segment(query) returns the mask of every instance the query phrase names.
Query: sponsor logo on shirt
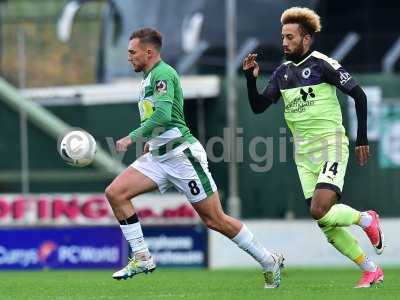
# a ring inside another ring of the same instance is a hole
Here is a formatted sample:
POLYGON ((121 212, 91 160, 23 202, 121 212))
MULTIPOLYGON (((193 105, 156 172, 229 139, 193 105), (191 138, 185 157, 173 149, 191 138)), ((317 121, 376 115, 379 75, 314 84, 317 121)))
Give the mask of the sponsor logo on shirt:
POLYGON ((302 89, 300 89, 300 94, 302 98, 303 101, 306 101, 308 96, 312 97, 310 98, 315 98, 315 95, 312 88, 310 86, 307 91, 306 91, 302 89))
POLYGON ((166 93, 167 91, 167 81, 165 80, 160 80, 156 81, 156 89, 157 93, 162 94, 162 93, 166 93))
POLYGON ((342 86, 346 84, 352 77, 351 76, 348 72, 340 72, 340 83, 342 86))
POLYGON ((313 89, 310 87, 306 90, 302 88, 300 90, 300 95, 295 98, 289 103, 285 106, 285 113, 301 113, 305 111, 307 107, 312 106, 316 103, 314 99, 316 96, 313 89))
POLYGON ((147 98, 139 101, 138 104, 140 116, 141 123, 142 122, 146 120, 151 117, 154 111, 154 103, 152 99, 148 98, 147 98))

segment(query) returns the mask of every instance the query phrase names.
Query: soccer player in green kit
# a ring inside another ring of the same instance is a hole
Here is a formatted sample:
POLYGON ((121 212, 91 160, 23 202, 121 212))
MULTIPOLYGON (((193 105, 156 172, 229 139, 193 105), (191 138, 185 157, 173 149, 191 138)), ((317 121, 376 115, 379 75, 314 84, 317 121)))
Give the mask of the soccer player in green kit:
POLYGON ((377 254, 382 254, 384 247, 383 235, 380 226, 378 214, 374 211, 361 212, 337 201, 341 198, 345 173, 348 160, 348 140, 342 122, 342 116, 336 93, 337 88, 354 98, 358 123, 357 139, 355 153, 360 166, 366 165, 369 155, 369 149, 367 135, 367 100, 365 94, 359 85, 343 67, 336 61, 319 52, 310 50, 314 36, 321 28, 319 15, 307 8, 294 7, 284 11, 281 17, 282 29, 282 45, 286 61, 275 70, 262 93, 258 93, 256 79, 259 73, 259 67, 256 61, 256 54, 250 54, 243 60, 243 69, 246 75, 249 101, 253 112, 257 114, 262 113, 272 104, 283 98, 285 109, 285 120, 293 136, 295 144, 295 160, 304 195, 310 207, 310 212, 329 241, 338 251, 356 263, 364 273, 356 287, 363 288, 383 281, 384 275, 382 269, 366 256, 351 233, 345 227, 355 224, 362 227, 374 247, 377 254))
POLYGON ((145 145, 145 154, 139 158, 116 178, 106 189, 106 196, 120 225, 122 232, 132 248, 133 256, 126 267, 114 273, 112 277, 116 279, 126 279, 138 274, 152 272, 156 267, 154 260, 150 253, 144 238, 138 217, 130 200, 141 194, 158 189, 162 194, 170 187, 174 187, 185 195, 208 228, 218 231, 230 239, 239 247, 252 256, 262 266, 265 282, 264 288, 277 288, 280 284, 280 270, 283 264, 283 256, 269 252, 257 241, 252 233, 242 222, 225 214, 222 209, 216 185, 208 169, 207 155, 203 147, 191 133, 185 122, 183 110, 183 95, 179 77, 176 71, 161 59, 160 54, 162 43, 162 35, 157 31, 150 28, 142 28, 132 33, 128 47, 128 60, 136 72, 143 72, 138 105, 140 113, 141 125, 125 137, 116 142, 117 151, 126 151, 127 147, 142 137, 150 138, 145 145))

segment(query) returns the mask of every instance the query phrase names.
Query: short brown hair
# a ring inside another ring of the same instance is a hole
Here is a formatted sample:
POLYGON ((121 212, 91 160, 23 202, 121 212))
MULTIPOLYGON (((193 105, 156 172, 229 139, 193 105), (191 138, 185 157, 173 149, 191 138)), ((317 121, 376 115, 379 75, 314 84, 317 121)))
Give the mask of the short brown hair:
POLYGON ((137 38, 139 39, 141 43, 149 43, 153 45, 156 49, 160 50, 162 46, 162 36, 160 32, 154 29, 146 27, 147 28, 141 28, 133 32, 130 37, 130 40, 137 38))
POLYGON ((303 33, 313 35, 313 34, 321 31, 320 16, 312 10, 308 8, 302 7, 293 7, 286 10, 282 13, 281 20, 282 25, 291 24, 299 24, 303 32, 303 33))

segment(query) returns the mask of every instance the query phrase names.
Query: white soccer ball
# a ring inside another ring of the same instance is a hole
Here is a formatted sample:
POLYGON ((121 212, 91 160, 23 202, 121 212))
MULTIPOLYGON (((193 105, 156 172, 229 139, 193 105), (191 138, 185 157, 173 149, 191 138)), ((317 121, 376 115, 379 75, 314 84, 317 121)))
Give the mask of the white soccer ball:
POLYGON ((58 148, 60 155, 65 162, 70 165, 76 167, 84 167, 88 165, 93 161, 96 151, 96 142, 92 135, 87 132, 83 130, 75 130, 69 132, 60 139, 58 148))

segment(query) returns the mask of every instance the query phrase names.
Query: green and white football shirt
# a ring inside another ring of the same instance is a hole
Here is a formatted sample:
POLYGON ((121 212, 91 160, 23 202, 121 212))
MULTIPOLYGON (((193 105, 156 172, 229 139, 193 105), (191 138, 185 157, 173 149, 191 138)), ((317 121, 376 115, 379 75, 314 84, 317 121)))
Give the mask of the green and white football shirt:
MULTIPOLYGON (((178 74, 171 66, 160 60, 150 71, 144 74, 144 78, 141 83, 138 106, 139 106, 141 126, 141 133, 146 137, 150 137, 149 144, 151 150, 159 148, 159 147, 179 138, 181 142, 186 141, 190 143, 197 141, 192 135, 185 122, 183 106, 184 104, 183 94, 178 74), (156 126, 158 120, 154 120, 154 112, 161 106, 171 110, 171 117, 169 121, 161 126, 156 126)), ((133 139, 137 138, 134 130, 130 135, 133 139)))

